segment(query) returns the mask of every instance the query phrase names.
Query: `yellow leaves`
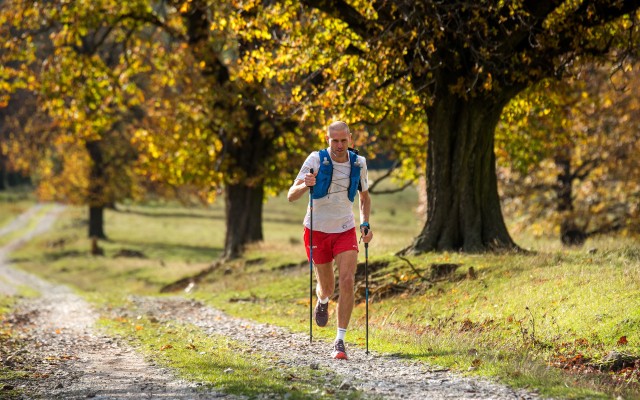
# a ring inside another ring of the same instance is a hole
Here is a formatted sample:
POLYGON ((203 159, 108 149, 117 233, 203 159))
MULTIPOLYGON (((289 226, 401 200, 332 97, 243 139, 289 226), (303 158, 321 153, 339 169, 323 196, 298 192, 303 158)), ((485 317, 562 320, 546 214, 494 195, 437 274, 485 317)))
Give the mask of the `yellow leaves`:
POLYGON ((307 93, 299 86, 295 86, 292 90, 291 92, 292 100, 296 102, 301 102, 304 97, 305 97, 307 93))
POLYGON ((483 85, 483 89, 486 91, 490 91, 492 88, 492 77, 491 73, 488 73, 484 83, 483 85))
POLYGON ((551 110, 552 109, 544 107, 546 108, 542 108, 538 113, 538 116, 543 117, 549 115, 551 112, 551 110))

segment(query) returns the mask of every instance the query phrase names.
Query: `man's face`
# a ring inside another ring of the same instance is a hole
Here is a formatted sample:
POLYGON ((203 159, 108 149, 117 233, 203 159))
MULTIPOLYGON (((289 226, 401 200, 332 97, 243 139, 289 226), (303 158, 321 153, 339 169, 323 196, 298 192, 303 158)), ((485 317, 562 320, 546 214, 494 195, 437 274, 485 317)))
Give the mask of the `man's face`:
POLYGON ((340 131, 331 131, 328 135, 328 140, 332 153, 340 158, 346 157, 347 150, 351 143, 351 135, 345 129, 340 131))

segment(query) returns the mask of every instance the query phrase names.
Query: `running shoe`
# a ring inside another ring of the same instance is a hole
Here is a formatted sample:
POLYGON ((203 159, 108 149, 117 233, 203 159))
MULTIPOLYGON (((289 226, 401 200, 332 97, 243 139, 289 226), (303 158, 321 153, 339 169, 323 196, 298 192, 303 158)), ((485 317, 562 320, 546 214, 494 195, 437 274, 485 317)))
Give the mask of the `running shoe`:
POLYGON ((348 358, 346 353, 345 346, 343 340, 337 339, 334 343, 334 350, 332 354, 332 357, 336 359, 340 359, 347 360, 348 358))
POLYGON ((318 301, 316 305, 314 315, 315 313, 315 320, 316 322, 319 327, 323 327, 327 325, 328 321, 328 312, 329 302, 323 304, 318 301))

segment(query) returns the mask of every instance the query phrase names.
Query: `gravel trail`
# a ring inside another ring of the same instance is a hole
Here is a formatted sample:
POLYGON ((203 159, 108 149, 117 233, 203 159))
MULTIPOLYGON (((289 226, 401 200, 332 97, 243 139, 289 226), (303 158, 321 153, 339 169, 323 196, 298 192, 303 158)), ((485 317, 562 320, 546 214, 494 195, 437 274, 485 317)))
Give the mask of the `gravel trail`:
MULTIPOLYGON (((7 261, 8 253, 36 235, 50 229, 62 207, 56 206, 43 217, 36 228, 0 249, 0 295, 15 295, 19 287, 27 287, 39 291, 40 297, 23 299, 8 321, 16 327, 25 346, 16 353, 6 356, 2 363, 10 367, 14 364, 27 365, 35 378, 23 382, 24 398, 63 399, 188 399, 233 398, 217 392, 200 387, 195 383, 178 379, 172 372, 154 365, 146 360, 127 344, 103 334, 93 326, 99 317, 89 304, 65 286, 51 284, 35 276, 11 267, 7 261)), ((23 223, 13 225, 13 230, 20 229, 29 219, 23 217, 23 223)), ((26 212, 31 216, 36 212, 32 209, 26 212)))
MULTIPOLYGON (((151 398, 184 399, 238 398, 178 378, 169 370, 161 368, 146 360, 126 343, 103 334, 94 326, 98 316, 91 306, 65 286, 51 284, 8 265, 7 254, 35 235, 50 228, 62 208, 55 207, 41 219, 37 228, 0 249, 0 294, 16 295, 16 287, 25 286, 38 290, 42 296, 31 299, 23 299, 9 321, 20 328, 25 348, 3 360, 5 366, 21 359, 34 367, 33 375, 40 378, 24 382, 25 398, 85 399, 134 399, 151 398)), ((132 316, 143 314, 163 322, 176 322, 194 324, 210 334, 223 335, 247 344, 252 356, 269 359, 274 368, 288 369, 307 368, 326 371, 326 380, 318 383, 317 394, 334 394, 341 397, 357 392, 364 398, 409 399, 538 399, 537 394, 523 390, 515 390, 500 384, 480 379, 466 378, 444 371, 432 370, 429 365, 373 352, 367 355, 361 348, 348 347, 349 361, 334 360, 329 357, 331 343, 315 340, 310 345, 308 335, 292 333, 279 327, 236 318, 192 300, 179 297, 164 298, 131 297, 136 310, 119 310, 132 316), (337 389, 334 382, 342 382, 337 389)), ((261 398, 275 398, 266 392, 261 398)))

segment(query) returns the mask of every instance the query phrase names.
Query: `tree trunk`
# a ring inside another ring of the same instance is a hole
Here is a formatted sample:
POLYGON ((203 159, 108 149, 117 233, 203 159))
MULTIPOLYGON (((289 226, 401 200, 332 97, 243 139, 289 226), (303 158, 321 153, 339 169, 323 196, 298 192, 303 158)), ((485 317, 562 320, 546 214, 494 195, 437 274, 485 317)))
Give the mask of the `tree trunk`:
POLYGON ((405 253, 419 253, 431 251, 453 251, 476 252, 505 250, 518 248, 509 235, 502 214, 497 188, 494 146, 494 132, 506 100, 498 102, 494 98, 478 98, 466 100, 449 93, 441 93, 437 102, 427 109, 429 127, 427 165, 427 219, 423 230, 410 247, 405 249, 405 253))
POLYGON ((245 184, 236 184, 227 186, 225 193, 226 207, 226 229, 224 258, 229 259, 240 257, 243 253, 244 249, 247 244, 263 240, 262 221, 262 216, 264 192, 264 186, 262 185, 251 187, 245 184))
POLYGON ((560 238, 562 243, 566 246, 582 246, 587 239, 586 226, 581 227, 577 224, 574 212, 573 199, 573 182, 574 176, 571 170, 572 158, 571 148, 568 145, 560 149, 554 160, 559 172, 557 176, 556 194, 557 198, 557 210, 562 219, 560 223, 560 238))
POLYGON ((104 207, 100 206, 89 206, 89 224, 88 237, 93 238, 106 239, 106 236, 104 232, 104 207))
POLYGON ((558 202, 557 205, 557 211, 561 214, 573 211, 572 192, 572 186, 573 176, 571 170, 571 150, 568 145, 560 150, 554 159, 556 166, 558 169, 556 192, 558 202))
POLYGON ((85 145, 91 159, 92 163, 89 175, 89 185, 87 202, 89 206, 89 224, 88 237, 92 238, 107 239, 104 230, 104 206, 108 201, 105 191, 106 179, 106 174, 100 139, 92 141, 87 141, 85 145))
POLYGON ((237 175, 243 177, 236 181, 228 183, 225 193, 226 207, 226 226, 225 247, 223 257, 229 259, 241 257, 247 244, 263 240, 262 221, 262 212, 264 196, 264 169, 267 168, 268 158, 272 151, 275 134, 270 134, 262 131, 262 113, 253 106, 246 106, 247 119, 250 124, 246 133, 242 139, 238 140, 238 136, 227 143, 227 151, 233 160, 233 168, 241 172, 237 175))
POLYGON ((3 191, 7 189, 7 172, 5 166, 6 163, 4 154, 0 154, 0 191, 3 191))

